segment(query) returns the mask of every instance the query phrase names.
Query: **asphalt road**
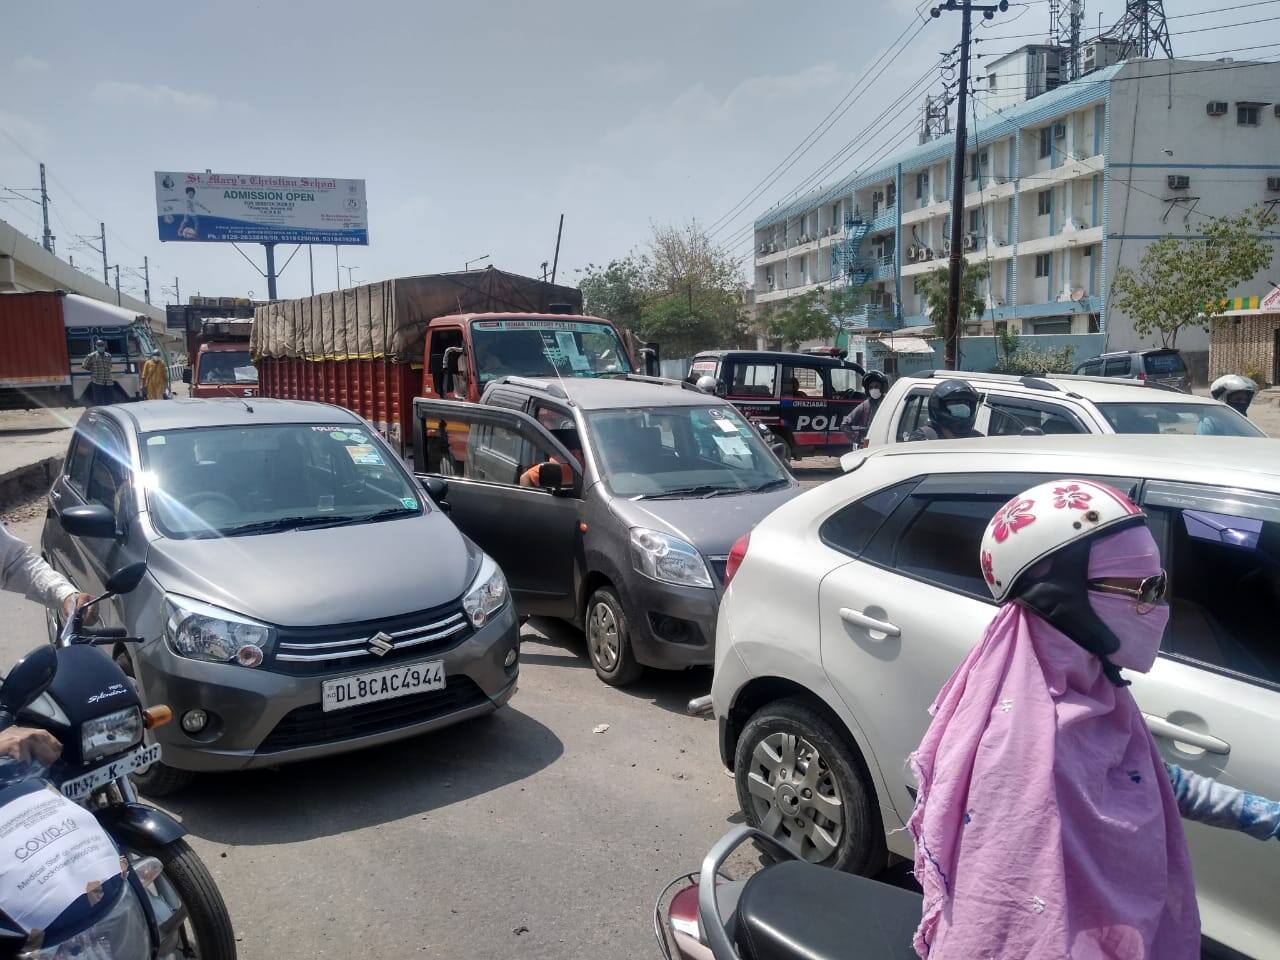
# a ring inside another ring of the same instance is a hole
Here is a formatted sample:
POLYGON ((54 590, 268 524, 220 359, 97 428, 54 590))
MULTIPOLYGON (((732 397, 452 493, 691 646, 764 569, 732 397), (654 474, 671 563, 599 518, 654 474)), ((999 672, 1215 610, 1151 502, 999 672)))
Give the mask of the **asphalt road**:
MULTIPOLYGON (((649 919, 659 888, 672 876, 696 869, 704 853, 729 826, 737 808, 732 781, 719 766, 713 721, 684 716, 684 703, 709 690, 710 672, 652 675, 622 692, 599 683, 585 658, 581 634, 551 622, 526 627, 519 689, 509 706, 491 717, 391 746, 268 771, 200 778, 187 792, 161 804, 183 821, 227 900, 243 958, 381 957, 496 958, 643 958, 657 955, 649 919)), ((0 664, 6 665, 45 639, 42 610, 14 594, 0 594, 0 664)), ((10 525, 29 542, 37 542, 43 514, 10 525)))

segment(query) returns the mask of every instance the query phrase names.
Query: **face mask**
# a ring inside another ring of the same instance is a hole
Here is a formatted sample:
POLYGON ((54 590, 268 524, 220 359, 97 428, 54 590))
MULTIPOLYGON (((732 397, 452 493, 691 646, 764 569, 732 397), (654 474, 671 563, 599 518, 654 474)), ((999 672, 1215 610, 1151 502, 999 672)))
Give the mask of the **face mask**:
POLYGON ((951 417, 961 420, 968 420, 973 416, 973 412, 972 408, 969 404, 961 402, 955 402, 947 404, 947 411, 951 417))
POLYGON ((1149 672, 1155 662, 1170 615, 1168 606, 1162 603, 1141 614, 1138 611, 1138 602, 1133 598, 1090 590, 1088 596, 1090 606, 1095 614, 1120 642, 1119 648, 1110 655, 1110 660, 1117 666, 1143 673, 1149 672))
POLYGON ((882 395, 882 391, 877 388, 871 388, 868 392, 869 397, 873 400, 879 400, 882 395))

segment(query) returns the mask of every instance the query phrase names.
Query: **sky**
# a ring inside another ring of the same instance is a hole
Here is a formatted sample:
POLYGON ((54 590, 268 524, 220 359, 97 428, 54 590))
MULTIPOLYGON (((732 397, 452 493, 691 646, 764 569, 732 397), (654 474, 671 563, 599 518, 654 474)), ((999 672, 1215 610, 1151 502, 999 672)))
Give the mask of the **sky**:
MULTIPOLYGON (((152 172, 166 170, 365 179, 371 244, 339 248, 340 276, 333 246, 314 248, 315 289, 462 268, 468 259, 535 276, 553 258, 558 217, 565 216, 558 280, 575 284, 587 263, 601 264, 644 245, 653 225, 700 220, 729 253, 749 257, 751 219, 775 203, 876 160, 896 143, 913 144, 917 97, 941 88, 932 65, 960 36, 957 13, 934 20, 913 0, 783 3, 752 0, 558 0, 449 3, 401 0, 182 3, 137 1, 118 4, 75 2, 12 5, 0 46, 0 217, 37 238, 40 207, 21 198, 38 183, 38 161, 46 162, 58 253, 100 274, 101 256, 86 242, 105 221, 109 260, 121 264, 122 287, 140 296, 143 257, 150 258, 153 302, 169 302, 176 276, 183 295, 266 297, 266 280, 229 244, 159 242, 152 172)), ((1165 6, 1177 55, 1231 51, 1280 37, 1280 2, 1170 0, 1165 6)), ((974 50, 987 58, 1041 38, 1048 27, 1048 0, 1030 0, 996 16, 974 50)), ((304 248, 279 277, 279 296, 303 296, 312 288, 304 248)), ((1124 4, 1090 0, 1085 22, 1112 24, 1124 4)), ((1225 55, 1265 58, 1280 55, 1277 46, 1225 55)), ((251 244, 240 248, 261 267, 262 248, 251 244)), ((291 245, 277 249, 277 266, 290 257, 291 245)))

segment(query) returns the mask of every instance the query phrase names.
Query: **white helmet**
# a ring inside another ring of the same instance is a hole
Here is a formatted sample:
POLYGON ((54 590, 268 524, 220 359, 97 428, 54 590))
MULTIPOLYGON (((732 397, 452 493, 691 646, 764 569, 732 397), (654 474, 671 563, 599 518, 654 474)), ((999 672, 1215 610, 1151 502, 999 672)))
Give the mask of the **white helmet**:
POLYGON ((1252 394, 1257 391, 1257 384, 1251 379, 1238 374, 1228 374, 1216 379, 1212 384, 1210 390, 1212 398, 1220 400, 1227 394, 1242 391, 1252 394))
POLYGON ((1004 602, 1019 579, 1024 573, 1065 546, 1121 524, 1140 521, 1146 517, 1127 496, 1106 485, 1080 479, 1060 479, 1035 486, 1014 497, 998 510, 985 530, 980 550, 980 564, 984 579, 997 602, 1004 602))
POLYGON ((698 378, 695 384, 696 388, 701 391, 715 396, 719 382, 716 377, 706 374, 698 378))

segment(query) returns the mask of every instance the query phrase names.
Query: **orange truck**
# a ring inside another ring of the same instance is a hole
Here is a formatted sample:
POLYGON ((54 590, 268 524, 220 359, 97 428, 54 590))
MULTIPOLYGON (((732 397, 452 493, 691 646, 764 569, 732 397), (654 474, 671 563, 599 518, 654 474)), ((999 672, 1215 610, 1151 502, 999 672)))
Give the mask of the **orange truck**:
MULTIPOLYGON (((261 396, 324 401, 346 407, 365 417, 397 449, 406 454, 412 446, 413 397, 420 396, 478 401, 488 382, 505 375, 591 377, 638 371, 627 338, 608 320, 583 315, 580 290, 489 268, 483 270, 393 279, 294 300, 261 305, 255 311, 251 345, 261 396)), ((657 349, 650 344, 641 353, 647 370, 656 369, 657 349)))
POLYGON ((194 340, 195 351, 189 354, 189 365, 183 371, 183 380, 190 385, 189 396, 199 398, 225 396, 244 398, 258 396, 258 372, 251 359, 250 350, 252 319, 207 318, 202 321, 200 336, 194 340))

